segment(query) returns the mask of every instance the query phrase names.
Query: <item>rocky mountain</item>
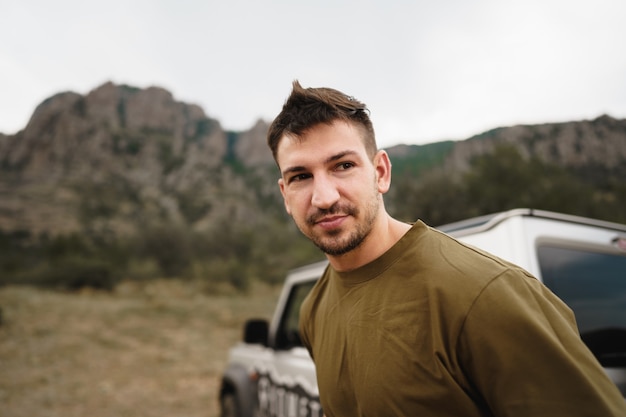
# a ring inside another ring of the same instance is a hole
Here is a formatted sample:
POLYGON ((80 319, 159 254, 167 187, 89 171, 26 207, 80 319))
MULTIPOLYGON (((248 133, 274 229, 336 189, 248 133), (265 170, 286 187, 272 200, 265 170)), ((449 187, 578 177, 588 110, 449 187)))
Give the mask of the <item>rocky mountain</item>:
POLYGON ((60 93, 46 100, 37 107, 26 127, 16 135, 0 137, 0 230, 27 230, 34 234, 83 231, 86 227, 118 233, 132 233, 142 224, 160 219, 180 223, 190 223, 199 228, 207 227, 213 222, 224 217, 244 221, 254 215, 253 204, 247 201, 247 187, 243 176, 236 173, 233 162, 270 165, 271 153, 263 148, 266 125, 261 121, 249 131, 239 134, 224 131, 218 121, 207 117, 200 107, 176 101, 170 92, 156 87, 144 89, 106 83, 83 96, 72 92, 60 93))
MULTIPOLYGON (((211 118, 198 106, 177 101, 169 91, 156 87, 141 89, 107 82, 85 95, 67 92, 50 97, 38 106, 26 127, 14 136, 0 135, 0 231, 26 231, 32 235, 78 233, 130 235, 152 225, 162 223, 174 224, 200 231, 210 230, 226 223, 249 224, 286 219, 276 184, 277 171, 264 139, 269 124, 261 119, 249 130, 242 132, 225 131, 217 120, 211 118)), ((626 177, 626 121, 605 116, 589 121, 498 128, 462 141, 418 146, 402 145, 388 149, 395 166, 440 166, 451 172, 462 172, 468 169, 473 158, 491 152, 502 143, 514 146, 525 157, 576 168, 595 166, 626 177)))
POLYGON ((618 120, 607 115, 603 115, 593 120, 535 125, 522 125, 494 129, 472 137, 456 144, 447 158, 446 164, 453 169, 468 170, 471 159, 479 155, 492 152, 495 146, 506 144, 515 147, 524 158, 536 158, 544 162, 572 168, 582 168, 590 166, 600 166, 610 170, 624 169, 626 164, 626 119, 618 120))

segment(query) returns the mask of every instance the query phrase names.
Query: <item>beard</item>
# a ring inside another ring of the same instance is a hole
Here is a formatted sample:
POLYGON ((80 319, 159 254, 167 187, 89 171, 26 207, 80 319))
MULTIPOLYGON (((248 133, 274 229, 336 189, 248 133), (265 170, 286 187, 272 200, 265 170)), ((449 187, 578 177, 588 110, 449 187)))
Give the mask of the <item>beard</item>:
POLYGON ((378 215, 379 205, 379 194, 367 204, 362 211, 351 205, 339 205, 338 203, 327 209, 317 211, 306 219, 306 226, 313 227, 318 219, 328 215, 338 214, 349 215, 358 221, 352 230, 346 230, 342 228, 330 231, 319 233, 307 233, 302 227, 301 230, 316 246, 326 254, 333 256, 338 256, 343 255, 359 247, 372 231, 376 219, 378 215), (363 216, 361 220, 361 212, 363 212, 363 216))

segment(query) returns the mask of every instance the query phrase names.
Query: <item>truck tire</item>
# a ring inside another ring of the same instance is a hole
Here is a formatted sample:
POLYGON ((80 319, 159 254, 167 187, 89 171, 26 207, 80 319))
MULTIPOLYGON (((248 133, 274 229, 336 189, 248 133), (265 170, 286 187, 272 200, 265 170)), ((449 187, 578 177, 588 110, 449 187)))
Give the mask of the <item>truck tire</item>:
POLYGON ((240 417, 240 415, 237 404, 237 399, 235 393, 226 393, 220 398, 221 412, 221 417, 240 417))

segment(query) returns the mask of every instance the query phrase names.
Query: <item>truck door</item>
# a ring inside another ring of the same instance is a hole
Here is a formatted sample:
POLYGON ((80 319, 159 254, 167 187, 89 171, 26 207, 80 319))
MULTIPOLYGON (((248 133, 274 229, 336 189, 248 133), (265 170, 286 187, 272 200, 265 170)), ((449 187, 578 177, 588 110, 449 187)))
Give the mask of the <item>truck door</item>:
POLYGON ((598 247, 569 247, 563 244, 551 243, 538 244, 537 253, 541 272, 544 283, 574 311, 581 336, 583 340, 606 370, 625 397, 626 395, 626 252, 611 250, 608 245, 606 250, 602 250, 598 247))
POLYGON ((315 283, 315 279, 294 284, 288 297, 282 317, 273 342, 273 369, 268 369, 259 375, 258 395, 260 415, 270 417, 292 416, 303 417, 321 417, 323 413, 320 406, 314 365, 307 350, 303 347, 299 334, 298 324, 300 307, 303 301, 315 283))

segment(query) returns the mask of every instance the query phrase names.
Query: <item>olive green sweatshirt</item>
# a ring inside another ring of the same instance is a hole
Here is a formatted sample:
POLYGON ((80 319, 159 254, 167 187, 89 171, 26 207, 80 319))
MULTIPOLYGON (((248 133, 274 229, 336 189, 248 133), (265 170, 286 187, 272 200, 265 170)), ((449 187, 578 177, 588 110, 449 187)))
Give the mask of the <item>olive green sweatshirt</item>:
POLYGON ((417 221, 408 233, 381 257, 352 272, 336 272, 330 266, 302 305, 300 324, 302 338, 315 362, 322 406, 328 417, 353 417, 421 416, 454 417, 514 416, 523 417, 626 416, 626 402, 595 358, 580 339, 573 314, 569 308, 539 281, 517 266, 463 244, 417 221))

